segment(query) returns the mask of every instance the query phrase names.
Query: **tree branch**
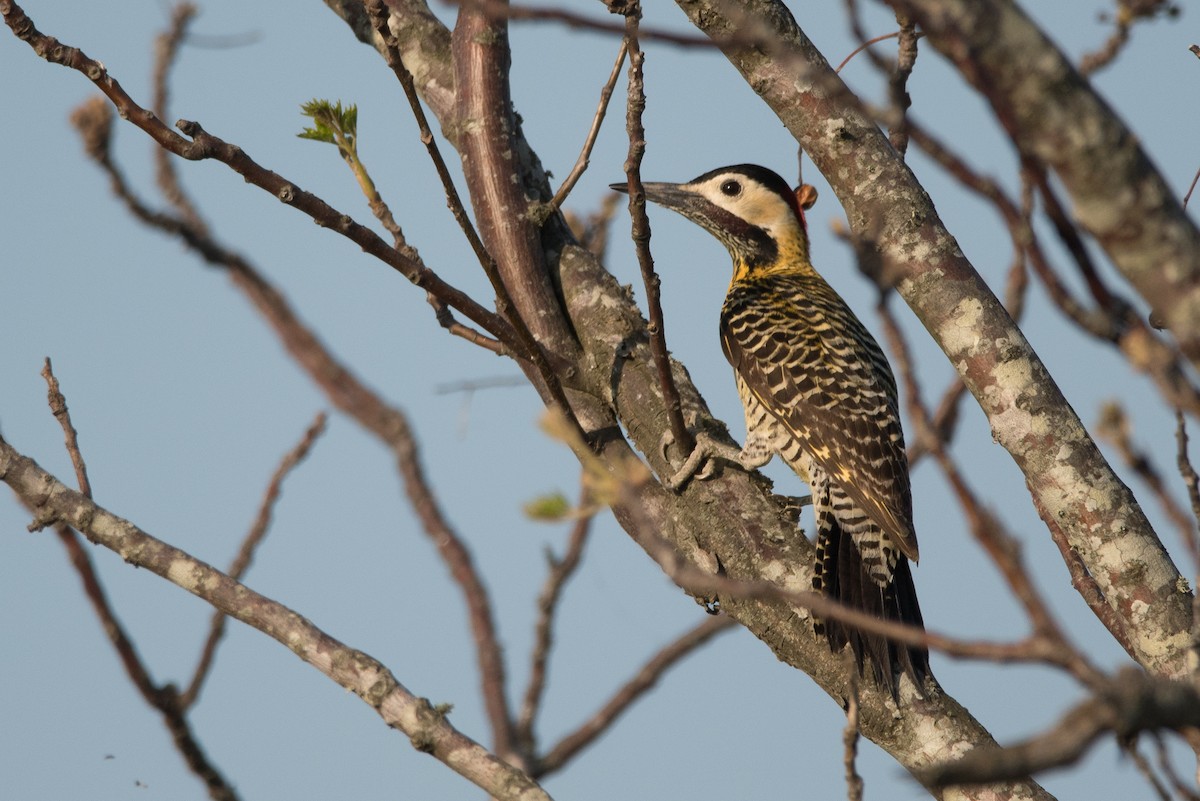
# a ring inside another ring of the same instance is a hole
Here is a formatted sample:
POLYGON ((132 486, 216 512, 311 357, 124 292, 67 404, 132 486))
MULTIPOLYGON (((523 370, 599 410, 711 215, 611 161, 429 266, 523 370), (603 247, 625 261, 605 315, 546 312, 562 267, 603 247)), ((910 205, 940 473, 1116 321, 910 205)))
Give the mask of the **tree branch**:
POLYGON ((89 58, 82 52, 38 31, 30 19, 16 3, 4 0, 0 4, 0 13, 16 36, 29 44, 40 57, 83 73, 112 101, 122 116, 144 131, 162 147, 181 157, 191 160, 213 159, 224 163, 252 184, 274 195, 282 202, 308 215, 320 226, 336 231, 357 244, 360 248, 401 273, 413 283, 433 293, 520 354, 523 350, 515 341, 508 323, 441 279, 424 265, 414 262, 390 246, 373 231, 334 209, 322 200, 255 162, 242 149, 206 132, 197 122, 181 120, 176 124, 185 136, 181 136, 168 128, 153 112, 138 105, 98 61, 89 58))
POLYGON ((1134 648, 1142 664, 1163 675, 1183 675, 1192 603, 1180 580, 1179 574, 1130 491, 1116 476, 1018 328, 945 229, 927 195, 850 92, 795 23, 789 11, 776 0, 754 0, 735 7, 721 0, 679 0, 679 4, 699 28, 727 43, 736 32, 759 43, 758 47, 739 43, 722 45, 725 54, 792 132, 834 188, 858 237, 880 251, 886 269, 885 283, 892 282, 938 342, 990 420, 996 440, 1012 454, 1043 517, 1062 526, 1102 588, 1109 605, 1130 620, 1134 648))
MULTIPOLYGON (((595 515, 591 511, 575 522, 562 558, 556 558, 547 550, 547 557, 550 570, 537 601, 538 615, 531 658, 530 677, 522 702, 520 715, 516 724, 516 739, 521 752, 532 757, 536 748, 534 725, 541 707, 546 683, 549 658, 554 640, 554 622, 562 592, 566 583, 580 565, 584 547, 587 543, 595 515)), ((581 509, 589 504, 588 493, 584 489, 578 505, 581 509)), ((545 774, 535 773, 535 778, 545 774)))
POLYGON ((936 765, 921 773, 922 779, 934 786, 987 783, 1014 778, 1074 763, 1104 734, 1111 733, 1125 740, 1140 732, 1167 729, 1177 730, 1200 725, 1200 697, 1194 688, 1186 684, 1152 677, 1137 669, 1126 669, 1113 678, 1100 692, 1076 706, 1044 733, 1011 747, 977 749, 952 762, 936 765))
POLYGON ((222 612, 265 633, 372 707, 386 724, 407 734, 415 749, 432 755, 497 799, 508 801, 549 801, 549 796, 529 776, 510 766, 450 725, 443 711, 411 693, 378 661, 341 643, 292 610, 252 590, 205 563, 156 538, 67 487, 0 438, 0 478, 36 511, 35 530, 58 520, 82 532, 91 542, 109 549, 129 563, 152 572, 208 602, 222 612))
POLYGON ((660 650, 587 721, 552 747, 538 762, 539 776, 554 772, 611 727, 616 718, 625 712, 660 680, 664 673, 696 649, 718 634, 731 628, 734 621, 726 616, 708 617, 660 650))
POLYGON ((646 147, 645 134, 642 118, 646 103, 643 78, 644 56, 638 38, 641 7, 635 3, 626 13, 626 42, 630 50, 627 110, 626 118, 629 146, 624 166, 627 180, 633 240, 646 295, 651 351, 657 372, 671 435, 677 448, 684 455, 692 452, 695 442, 684 421, 680 397, 672 377, 670 359, 666 341, 665 322, 660 299, 660 280, 654 269, 654 262, 649 246, 651 231, 646 211, 645 196, 641 180, 640 169, 646 147))
POLYGON ((996 116, 1020 152, 1052 168, 1074 201, 1075 216, 1171 331, 1186 357, 1200 367, 1200 232, 1142 148, 1139 141, 1051 41, 1015 3, 1005 0, 886 0, 892 7, 903 10, 917 21, 932 43, 991 104, 996 116), (1011 69, 1017 62, 1028 66, 1021 70, 1011 69))
MULTIPOLYGON (((132 684, 149 706, 158 711, 179 753, 190 770, 204 783, 212 801, 240 801, 240 796, 202 748, 187 718, 185 705, 172 684, 159 685, 154 682, 132 639, 119 619, 98 576, 90 555, 69 525, 55 521, 53 528, 80 580, 85 594, 132 684)), ((65 399, 47 357, 42 374, 48 384, 48 398, 51 411, 63 428, 66 446, 77 476, 83 498, 91 499, 91 487, 87 477, 86 465, 78 445, 77 433, 72 423, 65 399)), ((22 503, 35 515, 39 514, 36 504, 21 496, 22 503)))
MULTIPOLYGON (((324 412, 320 412, 305 432, 300 442, 284 456, 272 477, 262 499, 258 513, 227 573, 233 580, 241 580, 251 563, 255 552, 269 530, 274 508, 280 496, 283 481, 309 454, 316 441, 324 433, 327 419, 324 412)), ((191 680, 178 700, 179 706, 185 710, 195 704, 213 665, 217 648, 223 636, 228 616, 219 611, 214 613, 207 636, 191 680)))

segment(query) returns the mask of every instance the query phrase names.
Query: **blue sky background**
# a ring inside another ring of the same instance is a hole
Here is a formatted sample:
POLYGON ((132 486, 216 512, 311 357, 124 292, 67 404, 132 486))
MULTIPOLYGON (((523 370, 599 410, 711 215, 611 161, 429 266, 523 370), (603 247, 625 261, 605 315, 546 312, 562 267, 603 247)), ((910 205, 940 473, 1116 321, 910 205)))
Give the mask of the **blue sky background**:
MULTIPOLYGON (((0 320, 0 429, 11 443, 68 482, 72 475, 38 370, 49 355, 66 393, 99 503, 202 559, 225 566, 250 524, 271 471, 325 403, 223 273, 204 267, 175 241, 144 229, 110 198, 105 177, 86 160, 66 116, 95 90, 81 75, 43 62, 7 31, 0 35, 0 320)), ((267 273, 338 356, 410 417, 443 508, 472 548, 494 598, 515 704, 524 686, 545 548, 565 545, 567 528, 527 521, 521 504, 550 490, 576 494, 577 462, 536 429, 540 403, 526 387, 444 395, 441 385, 518 375, 515 367, 438 330, 422 294, 397 274, 213 162, 178 166, 217 236, 267 273)), ((359 104, 360 150, 381 192, 431 268, 482 300, 492 295, 450 216, 393 75, 322 3, 207 1, 175 71, 172 118, 190 118, 364 223, 371 215, 334 149, 298 138, 302 102, 317 96, 359 104), (255 41, 236 48, 211 45, 250 32, 255 41)), ((247 583, 384 662, 413 693, 453 705, 452 723, 487 743, 472 646, 459 593, 414 520, 388 453, 352 422, 334 413, 327 434, 289 482, 247 583)), ((125 678, 53 536, 27 533, 28 514, 0 493, 0 772, 11 799, 203 799, 160 723, 125 678)), ((546 787, 557 798, 842 798, 841 709, 746 632, 736 629, 694 656, 546 787)), ((480 792, 384 726, 371 710, 263 635, 233 623, 193 720, 204 747, 246 799, 345 797, 372 799, 478 798, 480 792)), ((565 594, 540 737, 547 744, 575 728, 649 657, 703 614, 602 514, 582 569, 565 594)), ((719 53, 647 44, 646 180, 685 180, 721 164, 754 161, 794 176, 796 144, 719 53)), ((1181 197, 1200 161, 1200 63, 1186 48, 1199 37, 1192 14, 1136 28, 1128 52, 1096 79, 1181 197)), ((513 25, 513 93, 531 144, 559 179, 573 166, 619 41, 541 22, 513 25)), ((915 575, 929 627, 970 637, 1017 638, 1027 631, 1016 605, 967 530, 940 476, 926 463, 913 476, 923 560, 915 575)), ((651 212, 669 341, 717 413, 741 436, 741 411, 715 332, 729 264, 719 244, 679 217, 651 212)), ((1074 640, 1107 669, 1128 661, 1079 599, 1014 466, 969 397, 955 450, 973 485, 1023 543, 1025 557, 1074 640)), ((1035 285, 1022 327, 1083 419, 1094 423, 1100 402, 1117 397, 1134 413, 1135 435, 1169 473, 1174 451, 1171 417, 1149 384, 1063 322, 1035 285)), ((91 550, 111 597, 157 680, 187 681, 211 613, 201 601, 99 549, 91 550)), ((22 5, 42 30, 102 61, 138 102, 149 104, 152 39, 168 20, 165 3, 68 4, 31 1, 22 5)), ((1074 684, 1051 669, 963 664, 934 656, 938 679, 1004 742, 1041 730, 1081 696, 1074 684)), ((1014 157, 984 104, 924 45, 910 85, 917 117, 1015 192, 1014 157)), ((913 148, 910 160, 963 249, 993 286, 1001 287, 1012 249, 996 214, 952 185, 913 148)), ((803 175, 822 192, 810 219, 815 263, 877 333, 873 293, 829 228, 842 217, 834 197, 809 162, 803 175)), ((1075 770, 1044 777, 1059 797, 1151 798, 1132 764, 1106 743, 1075 770)), ((590 212, 622 176, 624 79, 588 170, 568 206, 590 212)), ((1107 5, 1093 1, 1031 8, 1073 59, 1099 46, 1110 32, 1096 17, 1107 5)), ((832 63, 854 49, 841 3, 791 3, 794 14, 832 63)), ((860 761, 869 799, 927 798, 887 756, 865 743, 860 761)), ((152 197, 151 142, 131 125, 117 126, 115 152, 132 182, 152 197)), ((898 306, 932 400, 939 397, 953 371, 909 312, 898 306)), ((642 296, 623 211, 618 217, 608 266, 642 296)), ((858 92, 882 101, 884 83, 861 56, 843 74, 858 92)), ((684 15, 671 3, 648 3, 646 24, 690 33, 684 15)), ((866 9, 870 34, 893 31, 895 22, 874 5, 866 9)), ((1190 576, 1175 530, 1160 522, 1162 537, 1190 576)), ((794 476, 771 466, 781 491, 800 491, 794 476)), ((1128 478, 1154 521, 1162 519, 1148 492, 1128 478)), ((566 4, 601 19, 601 4, 566 4)))

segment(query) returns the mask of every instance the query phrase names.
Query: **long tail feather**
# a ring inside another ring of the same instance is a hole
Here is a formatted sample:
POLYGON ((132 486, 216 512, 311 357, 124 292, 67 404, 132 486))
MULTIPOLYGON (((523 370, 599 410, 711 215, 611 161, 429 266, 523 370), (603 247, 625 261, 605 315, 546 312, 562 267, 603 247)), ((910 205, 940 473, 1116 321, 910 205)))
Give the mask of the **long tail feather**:
MULTIPOLYGON (((851 537, 842 530, 831 512, 825 510, 818 521, 817 561, 814 588, 829 598, 878 618, 924 627, 908 560, 901 556, 895 566, 890 584, 883 588, 870 578, 851 537)), ((859 670, 863 674, 865 663, 870 665, 870 672, 877 684, 897 697, 899 673, 907 673, 919 688, 929 673, 928 652, 923 648, 898 644, 879 634, 866 632, 835 620, 823 620, 816 623, 818 635, 823 632, 835 654, 850 644, 859 670)))

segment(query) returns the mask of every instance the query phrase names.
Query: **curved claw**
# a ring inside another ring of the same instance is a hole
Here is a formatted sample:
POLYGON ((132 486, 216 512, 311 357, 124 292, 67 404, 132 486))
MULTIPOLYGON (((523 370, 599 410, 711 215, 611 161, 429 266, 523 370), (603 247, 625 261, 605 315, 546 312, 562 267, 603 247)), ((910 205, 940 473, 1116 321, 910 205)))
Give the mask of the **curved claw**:
MULTIPOLYGON (((669 488, 677 491, 692 478, 703 480, 711 479, 716 473, 716 459, 722 459, 741 464, 741 451, 737 448, 714 440, 711 435, 703 431, 696 434, 695 448, 675 473, 663 483, 669 488)), ((674 443, 674 436, 663 436, 663 442, 674 443)))
POLYGON ((669 450, 675 443, 675 437, 673 431, 668 427, 659 439, 659 454, 666 463, 673 464, 669 454, 669 450))

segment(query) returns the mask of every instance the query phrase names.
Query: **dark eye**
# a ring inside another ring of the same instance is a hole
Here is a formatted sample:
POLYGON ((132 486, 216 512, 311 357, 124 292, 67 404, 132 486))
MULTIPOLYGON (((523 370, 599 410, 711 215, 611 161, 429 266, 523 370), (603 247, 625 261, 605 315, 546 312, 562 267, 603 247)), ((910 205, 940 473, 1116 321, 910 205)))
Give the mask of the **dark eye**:
POLYGON ((731 197, 737 197, 742 191, 742 186, 737 180, 726 180, 719 187, 720 191, 725 195, 731 197))

